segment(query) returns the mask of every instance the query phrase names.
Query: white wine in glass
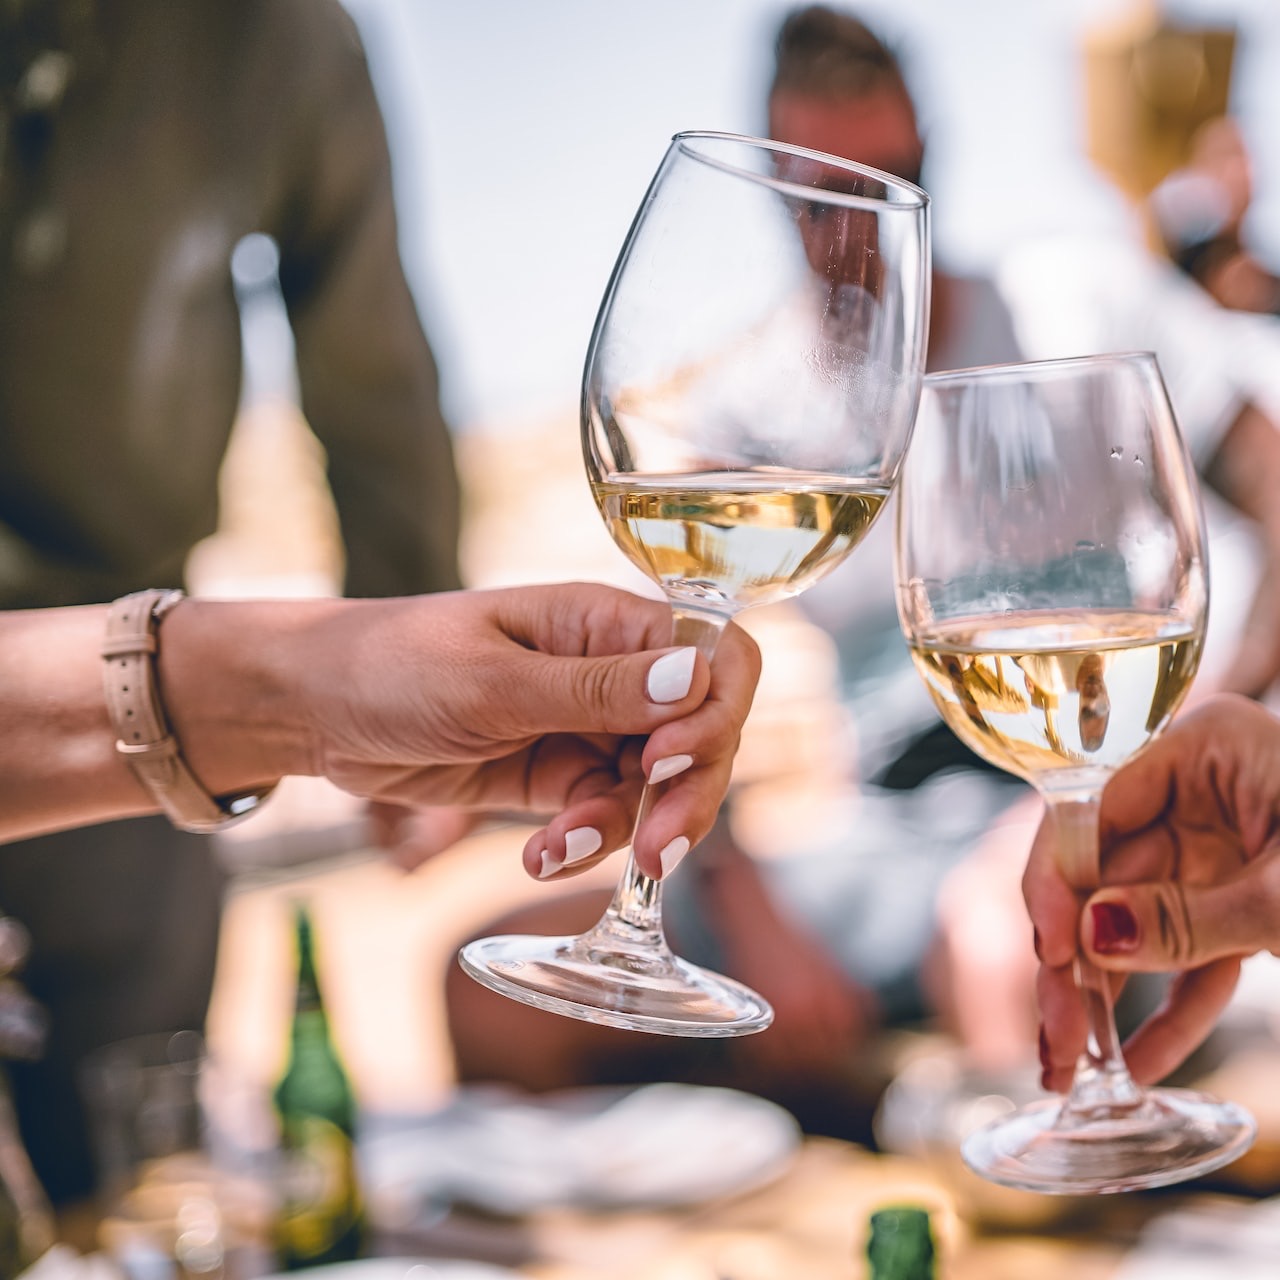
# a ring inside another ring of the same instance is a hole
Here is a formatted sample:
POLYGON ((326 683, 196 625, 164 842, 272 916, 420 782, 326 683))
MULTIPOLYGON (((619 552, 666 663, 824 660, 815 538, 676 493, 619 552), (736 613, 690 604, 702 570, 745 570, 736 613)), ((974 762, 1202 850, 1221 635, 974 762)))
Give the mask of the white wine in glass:
MULTIPOLYGON (((819 153, 731 134, 685 133, 674 137, 638 212, 605 293, 588 351, 582 389, 582 440, 588 480, 605 525, 625 554, 662 588, 673 608, 673 643, 695 646, 710 659, 722 629, 742 609, 794 597, 830 571, 857 546, 887 499, 910 437, 922 378, 929 304, 929 199, 909 182, 819 153)), ((462 948, 462 967, 490 988, 535 1006, 593 1022, 694 1038, 736 1036, 764 1030, 773 1016, 766 1000, 740 983, 685 962, 671 952, 661 928, 660 884, 639 872, 632 856, 602 921, 581 937, 506 936, 481 939, 462 948)), ((645 787, 638 823, 661 793, 660 785, 645 787)))
MULTIPOLYGON (((1200 661, 1208 600, 1208 575, 1197 483, 1153 355, 1135 353, 960 371, 926 377, 914 442, 901 479, 895 554, 899 615, 916 667, 944 719, 961 740, 990 762, 1034 784, 1056 826, 1056 857, 1065 881, 1083 896, 1100 884, 1098 810, 1106 780, 1166 726, 1190 688, 1200 661)), ((1224 1165, 1249 1147, 1256 1127, 1241 1108, 1186 1089, 1139 1089, 1123 1063, 1106 974, 1078 959, 1075 974, 1090 1029, 1070 1094, 1004 1116, 969 1136, 961 1150, 969 1166, 993 1181, 1029 1190, 1068 1194, 1121 1191, 1178 1182, 1224 1165)))
POLYGON ((830 476, 745 471, 648 476, 642 481, 594 481, 592 492, 611 535, 637 566, 661 584, 673 600, 687 599, 693 607, 717 607, 730 615, 750 605, 767 603, 793 596, 824 575, 858 544, 883 505, 889 489, 881 483, 841 482, 830 476))

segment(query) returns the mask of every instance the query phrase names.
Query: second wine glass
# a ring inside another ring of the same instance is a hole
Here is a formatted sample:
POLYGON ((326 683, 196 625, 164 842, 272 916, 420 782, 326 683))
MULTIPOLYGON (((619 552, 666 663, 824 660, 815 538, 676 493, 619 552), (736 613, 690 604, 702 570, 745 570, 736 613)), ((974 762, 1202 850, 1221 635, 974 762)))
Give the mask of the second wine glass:
MULTIPOLYGON (((961 371, 927 377, 914 442, 898 495, 896 578, 900 618, 917 667, 947 724, 982 757, 1036 786, 1056 827, 1058 869, 1082 896, 1099 885, 1099 804, 1108 776, 1161 731, 1178 708, 1197 671, 1206 622, 1208 578, 1198 486, 1153 355, 1136 353, 961 371)), ((1121 1053, 1107 975, 1080 959, 1075 974, 1090 1030, 1070 1094, 1006 1115, 970 1136, 961 1150, 970 1166, 993 1181, 1030 1190, 1072 1194, 1118 1191, 1177 1182, 1223 1165, 1246 1149, 1255 1133, 1252 1119, 1238 1107, 1183 1089, 1140 1089, 1128 1075, 1121 1053)))
MULTIPOLYGON (((640 207, 605 294, 588 351, 582 391, 582 438, 587 475, 600 513, 620 549, 664 590, 673 607, 675 644, 694 645, 709 658, 725 624, 744 608, 793 597, 831 570, 858 544, 886 500, 910 437, 923 369, 929 303, 929 200, 919 188, 883 173, 803 149, 731 134, 686 133, 675 136, 640 207)), ((487 986, 526 1003, 593 1022, 676 1035, 713 1038, 746 1034, 768 1027, 773 1011, 754 990, 674 956, 662 932, 659 883, 640 873, 631 857, 603 920, 581 937, 504 936, 471 942, 460 954, 464 969, 487 986)), ((662 792, 660 782, 645 789, 640 817, 662 792)))

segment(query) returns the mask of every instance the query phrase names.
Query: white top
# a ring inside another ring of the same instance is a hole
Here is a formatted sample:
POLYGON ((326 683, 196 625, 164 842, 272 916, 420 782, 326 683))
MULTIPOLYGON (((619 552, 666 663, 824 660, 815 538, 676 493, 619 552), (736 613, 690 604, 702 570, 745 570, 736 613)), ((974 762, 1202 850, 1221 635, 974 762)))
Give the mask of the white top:
POLYGON ((1014 315, 1017 336, 1027 359, 1054 359, 1114 351, 1151 350, 1157 357, 1181 428, 1196 462, 1207 462, 1243 405, 1251 401, 1272 412, 1280 410, 1280 323, 1272 318, 1225 310, 1171 264, 1147 251, 1139 242, 1116 237, 1065 235, 1021 245, 1008 253, 996 277, 999 287, 1014 315))
MULTIPOLYGON (((1208 462, 1241 409, 1250 402, 1280 425, 1280 319, 1224 309, 1172 264, 1148 251, 1135 236, 1062 235, 1018 246, 1005 257, 996 279, 1013 313, 1018 337, 1029 359, 1056 359, 1109 351, 1150 350, 1156 354, 1181 430, 1199 467, 1208 462)), ((1206 492, 1204 496, 1210 544, 1211 593, 1208 638, 1197 687, 1209 690, 1230 659, 1257 582, 1260 563, 1253 524, 1206 492)))
MULTIPOLYGON (((909 657, 898 620, 894 590, 893 547, 896 496, 891 496, 863 541, 840 567, 799 598, 805 614, 831 634, 840 657, 841 673, 854 718, 860 768, 864 777, 874 776, 910 739, 938 722, 938 714, 909 657)), ((1017 361, 1023 358, 1010 311, 992 281, 981 277, 949 277, 947 342, 929 348, 927 366, 930 372, 1017 361)))

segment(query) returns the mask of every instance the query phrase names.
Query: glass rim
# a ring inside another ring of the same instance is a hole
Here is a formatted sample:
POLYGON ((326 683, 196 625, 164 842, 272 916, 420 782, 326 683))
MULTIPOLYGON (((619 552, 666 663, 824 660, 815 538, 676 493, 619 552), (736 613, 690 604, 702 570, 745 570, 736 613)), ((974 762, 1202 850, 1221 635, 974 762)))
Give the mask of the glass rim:
POLYGON ((827 153, 766 138, 726 131, 704 130, 685 130, 672 135, 671 143, 691 159, 726 173, 745 178, 797 199, 811 201, 820 196, 824 201, 841 207, 874 210, 900 210, 912 212, 929 207, 930 197, 922 188, 891 173, 827 153), (878 181, 903 193, 906 199, 892 200, 823 189, 755 172, 699 150, 692 144, 700 140, 730 142, 815 160, 839 169, 878 181))
POLYGON ((1156 353, 1149 350, 1128 350, 1039 360, 1015 361, 928 373, 923 377, 923 388, 927 389, 951 383, 994 380, 1015 376, 1032 379, 1089 365, 1125 364, 1159 366, 1156 353))

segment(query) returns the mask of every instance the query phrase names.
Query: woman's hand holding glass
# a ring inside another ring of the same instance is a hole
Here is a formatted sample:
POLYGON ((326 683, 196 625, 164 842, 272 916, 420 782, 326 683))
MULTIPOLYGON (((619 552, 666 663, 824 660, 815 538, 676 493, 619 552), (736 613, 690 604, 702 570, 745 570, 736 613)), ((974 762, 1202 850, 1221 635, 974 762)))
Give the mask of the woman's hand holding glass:
MULTIPOLYGON (((160 696, 182 756, 212 795, 264 790, 288 775, 322 776, 366 799, 411 808, 449 804, 556 816, 526 849, 526 865, 534 875, 562 861, 567 831, 598 823, 601 855, 627 838, 645 779, 662 757, 686 757, 690 765, 665 793, 636 839, 647 860, 678 831, 696 839, 715 819, 759 673, 759 650, 740 628, 730 628, 713 661, 669 644, 669 610, 660 602, 599 584, 563 584, 382 600, 184 600, 165 617, 156 666, 160 696)), ((0 707, 11 730, 0 741, 0 840, 156 810, 156 800, 129 769, 104 704, 101 649, 106 606, 0 613, 0 707)))
POLYGON ((1242 959, 1256 951, 1280 951, 1280 721, 1258 703, 1220 694, 1179 718, 1159 740, 1115 776, 1104 792, 1101 809, 1100 887, 1083 905, 1056 868, 1052 826, 1040 828, 1023 878, 1024 895, 1037 932, 1041 967, 1037 986, 1044 1031, 1044 1087, 1061 1091, 1070 1086, 1072 1067, 1085 1046, 1088 1030, 1071 974, 1077 954, 1109 973, 1151 972, 1176 974, 1164 1003, 1125 1041, 1124 1057, 1136 1080, 1150 1084, 1168 1075, 1206 1038, 1234 993, 1242 959))
MULTIPOLYGON (((1198 667, 1208 600, 1203 525, 1195 479, 1153 355, 1135 354, 961 371, 927 378, 913 446, 900 483, 895 574, 900 616, 917 667, 943 717, 961 739, 993 763, 1032 782, 1047 804, 1060 912, 1099 885, 1098 821, 1101 795, 1110 776, 1162 732, 1183 699, 1198 667)), ((1184 1090, 1141 1090, 1128 1074, 1115 1029, 1110 981, 1084 956, 1070 960, 1079 1009, 1069 1025, 1084 1037, 1069 1096, 1008 1115, 971 1135, 963 1151, 972 1168, 996 1181, 1033 1190, 1066 1193, 1116 1191, 1175 1182, 1218 1167, 1248 1147, 1255 1126, 1241 1109, 1184 1090)))
MULTIPOLYGON (((922 376, 928 312, 928 198, 915 186, 831 157, 733 134, 678 134, 650 186, 610 280, 589 347, 582 390, 583 449, 588 479, 605 525, 623 552, 665 592, 674 618, 674 642, 711 656, 727 623, 742 609, 795 596, 832 569, 857 545, 885 502, 910 436, 922 376)), ((683 962, 669 951, 662 932, 659 887, 699 834, 687 831, 653 855, 639 838, 609 911, 594 929, 578 938, 498 937, 468 944, 460 959, 470 974, 504 995, 587 1021, 687 1036, 728 1036, 764 1030, 773 1016, 766 1001, 747 987, 683 962)), ((641 800, 642 823, 664 808, 665 768, 641 800)))

